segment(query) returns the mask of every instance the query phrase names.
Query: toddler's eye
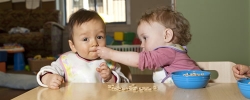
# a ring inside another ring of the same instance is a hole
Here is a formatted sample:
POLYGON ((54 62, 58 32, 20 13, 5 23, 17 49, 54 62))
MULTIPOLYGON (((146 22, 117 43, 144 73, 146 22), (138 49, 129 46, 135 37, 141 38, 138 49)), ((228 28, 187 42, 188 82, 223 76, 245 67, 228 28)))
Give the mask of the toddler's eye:
POLYGON ((88 38, 84 38, 83 41, 88 41, 88 38))
POLYGON ((97 36, 97 39, 103 39, 105 37, 101 36, 97 36))
POLYGON ((144 40, 146 40, 146 37, 143 37, 144 40))

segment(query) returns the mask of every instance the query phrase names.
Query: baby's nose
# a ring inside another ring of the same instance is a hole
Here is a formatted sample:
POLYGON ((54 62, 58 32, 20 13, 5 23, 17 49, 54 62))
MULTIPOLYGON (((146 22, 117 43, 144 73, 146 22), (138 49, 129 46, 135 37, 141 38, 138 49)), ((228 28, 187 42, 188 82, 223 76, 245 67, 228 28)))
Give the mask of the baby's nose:
POLYGON ((92 47, 98 47, 99 45, 97 41, 95 39, 92 43, 92 47))
POLYGON ((93 46, 98 47, 99 45, 98 44, 94 44, 93 46))

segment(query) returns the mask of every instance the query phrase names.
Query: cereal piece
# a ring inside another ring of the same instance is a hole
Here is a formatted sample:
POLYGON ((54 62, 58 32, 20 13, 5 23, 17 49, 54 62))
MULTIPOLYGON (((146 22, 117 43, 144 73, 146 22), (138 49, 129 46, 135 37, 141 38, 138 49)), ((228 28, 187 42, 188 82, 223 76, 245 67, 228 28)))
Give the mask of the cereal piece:
POLYGON ((115 86, 109 85, 108 84, 108 88, 110 89, 115 86))
POLYGON ((139 91, 143 91, 145 90, 141 87, 140 86, 139 91))
POLYGON ((122 88, 122 91, 127 91, 129 89, 127 88, 122 88))
POLYGON ((157 90, 158 89, 157 86, 153 86, 153 90, 157 90))
POLYGON ((133 87, 133 91, 138 91, 139 88, 137 87, 133 87))

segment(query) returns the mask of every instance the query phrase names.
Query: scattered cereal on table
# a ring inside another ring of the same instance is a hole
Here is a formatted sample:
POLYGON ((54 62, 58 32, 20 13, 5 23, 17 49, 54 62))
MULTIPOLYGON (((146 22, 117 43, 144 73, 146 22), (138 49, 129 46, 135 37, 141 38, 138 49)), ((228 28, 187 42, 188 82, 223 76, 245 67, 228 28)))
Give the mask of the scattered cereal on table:
POLYGON ((108 85, 108 89, 115 91, 129 91, 138 92, 138 91, 142 92, 146 91, 148 92, 159 89, 156 87, 158 86, 148 87, 141 87, 137 86, 134 84, 131 85, 127 87, 118 87, 120 86, 115 87, 115 85, 108 85))

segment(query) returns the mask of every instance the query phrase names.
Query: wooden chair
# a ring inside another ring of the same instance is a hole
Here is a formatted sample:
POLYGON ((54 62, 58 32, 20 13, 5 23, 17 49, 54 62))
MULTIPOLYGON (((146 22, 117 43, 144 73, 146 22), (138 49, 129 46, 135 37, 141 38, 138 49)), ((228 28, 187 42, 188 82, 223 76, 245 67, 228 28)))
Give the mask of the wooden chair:
POLYGON ((120 63, 119 64, 121 67, 121 72, 128 78, 131 83, 132 81, 132 75, 130 70, 129 67, 120 63))
POLYGON ((153 71, 149 70, 145 69, 147 70, 141 71, 140 69, 132 67, 129 67, 120 63, 119 64, 121 67, 121 72, 129 79, 130 83, 153 83, 153 81, 152 77, 153 71))
POLYGON ((213 61, 211 62, 196 62, 199 67, 204 70, 211 72, 211 81, 209 82, 216 83, 235 83, 237 82, 235 78, 234 77, 232 70, 232 66, 236 65, 235 63, 228 61, 213 61))

